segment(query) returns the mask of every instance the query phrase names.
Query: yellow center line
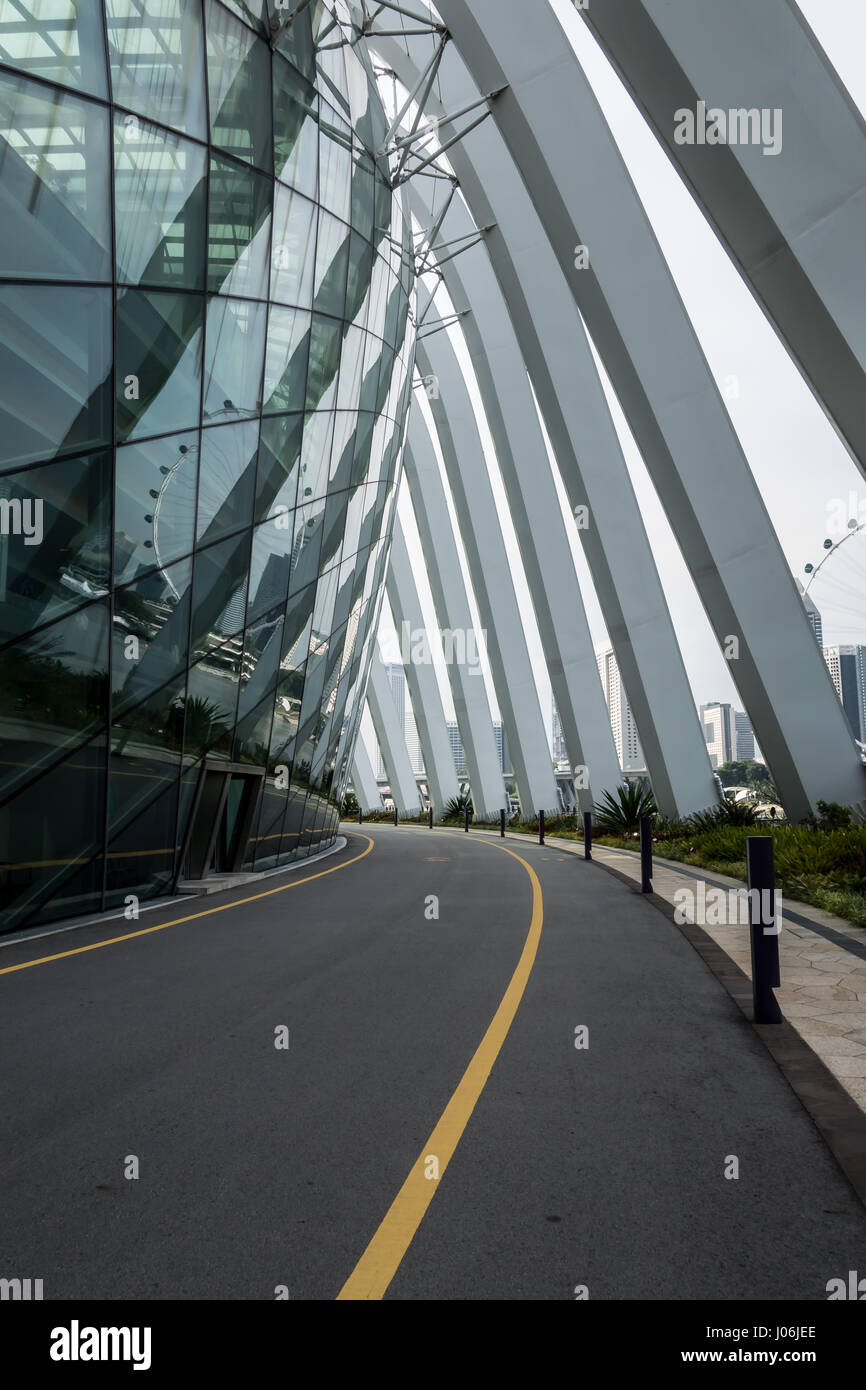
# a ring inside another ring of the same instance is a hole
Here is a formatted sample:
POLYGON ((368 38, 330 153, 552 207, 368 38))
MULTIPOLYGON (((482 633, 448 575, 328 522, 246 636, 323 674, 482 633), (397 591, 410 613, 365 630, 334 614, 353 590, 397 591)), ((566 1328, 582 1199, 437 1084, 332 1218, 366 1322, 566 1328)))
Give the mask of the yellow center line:
POLYGON ((514 1019, 534 963, 540 939, 543 919, 543 903, 540 883, 532 867, 519 855, 494 842, 475 840, 506 852, 526 869, 532 885, 533 902, 531 923, 518 964, 492 1021, 442 1115, 383 1220, 338 1296, 338 1301, 381 1300, 394 1277, 421 1223, 475 1108, 514 1019), (438 1179, 427 1177, 431 1157, 438 1161, 438 1179))
POLYGON ((362 853, 343 863, 330 868, 266 891, 258 893, 230 903, 200 911, 169 922, 142 929, 88 945, 44 957, 38 958, 0 969, 0 976, 91 951, 132 939, 165 930, 169 928, 222 912, 276 895, 346 868, 366 857, 373 850, 374 840, 366 835, 361 835, 368 842, 367 847, 362 853))

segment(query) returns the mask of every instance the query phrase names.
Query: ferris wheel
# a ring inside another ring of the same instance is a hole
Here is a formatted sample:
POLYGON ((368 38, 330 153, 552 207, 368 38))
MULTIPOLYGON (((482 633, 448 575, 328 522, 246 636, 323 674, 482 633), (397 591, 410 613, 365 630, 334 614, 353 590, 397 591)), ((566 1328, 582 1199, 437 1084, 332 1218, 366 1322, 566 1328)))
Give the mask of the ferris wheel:
POLYGON ((806 564, 804 591, 821 615, 824 645, 843 645, 866 646, 866 523, 853 518, 847 522, 844 532, 836 538, 826 538, 823 542, 824 553, 818 562, 806 564))

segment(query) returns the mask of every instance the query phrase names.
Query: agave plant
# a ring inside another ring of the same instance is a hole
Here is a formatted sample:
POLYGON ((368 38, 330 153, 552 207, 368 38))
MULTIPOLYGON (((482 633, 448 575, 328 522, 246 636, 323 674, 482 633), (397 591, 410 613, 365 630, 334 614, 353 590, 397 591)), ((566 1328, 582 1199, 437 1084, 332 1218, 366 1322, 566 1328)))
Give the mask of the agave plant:
POLYGON ((464 815, 467 807, 472 817, 473 811, 471 796, 458 795, 450 800, 444 808, 442 820, 461 819, 464 815))
POLYGON ((593 806, 594 827, 599 833, 617 835, 630 834, 638 831, 641 817, 656 814, 657 808, 652 791, 637 783, 625 783, 616 789, 615 795, 605 791, 600 801, 593 806))
POLYGON ((687 820, 693 832, 700 833, 728 826, 751 826, 758 823, 756 808, 753 803, 745 800, 736 801, 732 798, 725 796, 723 804, 692 814, 687 820))

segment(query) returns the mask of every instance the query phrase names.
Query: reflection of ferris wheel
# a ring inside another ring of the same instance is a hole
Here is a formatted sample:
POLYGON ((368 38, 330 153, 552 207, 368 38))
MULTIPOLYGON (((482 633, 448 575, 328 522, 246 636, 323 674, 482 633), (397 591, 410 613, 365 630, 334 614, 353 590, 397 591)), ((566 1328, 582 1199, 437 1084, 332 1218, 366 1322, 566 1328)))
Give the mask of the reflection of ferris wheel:
MULTIPOLYGON (((154 555, 167 585, 178 600, 179 594, 171 575, 170 566, 177 558, 188 554, 226 500, 254 456, 257 442, 257 421, 240 420, 229 426, 203 431, 201 445, 179 445, 177 460, 169 467, 162 467, 162 478, 150 517, 154 555)), ((227 401, 226 413, 234 408, 227 401)))
POLYGON ((804 590, 821 615, 824 644, 866 645, 866 524, 853 519, 848 521, 845 531, 838 539, 826 538, 823 543, 824 554, 818 563, 805 565, 807 580, 804 590))

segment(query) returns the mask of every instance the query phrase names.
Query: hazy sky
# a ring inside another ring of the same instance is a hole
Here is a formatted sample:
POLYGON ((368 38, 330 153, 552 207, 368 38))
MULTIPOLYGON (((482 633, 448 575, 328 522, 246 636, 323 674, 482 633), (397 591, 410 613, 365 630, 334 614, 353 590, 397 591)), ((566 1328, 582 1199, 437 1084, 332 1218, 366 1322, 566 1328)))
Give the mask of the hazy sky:
MULTIPOLYGON (((551 0, 591 83, 620 148, 719 385, 736 377, 738 397, 726 400, 731 417, 763 495, 793 573, 804 580, 804 564, 820 560, 831 500, 854 493, 866 499, 866 486, 856 468, 615 73, 569 0, 551 0)), ((719 699, 741 704, 651 482, 611 390, 607 393, 679 638, 696 703, 719 699)), ((861 110, 866 114, 866 0, 799 0, 802 11, 861 110)), ((824 596, 825 641, 852 641, 862 612, 862 640, 866 642, 866 592, 857 592, 866 577, 866 542, 853 560, 858 537, 845 564, 837 566, 837 584, 816 585, 816 600, 824 596)), ((525 583, 517 581, 545 717, 549 721, 550 689, 525 583)), ((570 517, 580 583, 596 642, 605 640, 605 630, 570 517)), ((436 623, 425 593, 430 626, 436 623)))

